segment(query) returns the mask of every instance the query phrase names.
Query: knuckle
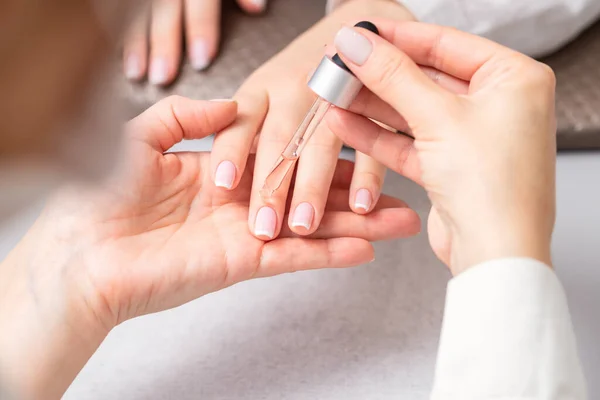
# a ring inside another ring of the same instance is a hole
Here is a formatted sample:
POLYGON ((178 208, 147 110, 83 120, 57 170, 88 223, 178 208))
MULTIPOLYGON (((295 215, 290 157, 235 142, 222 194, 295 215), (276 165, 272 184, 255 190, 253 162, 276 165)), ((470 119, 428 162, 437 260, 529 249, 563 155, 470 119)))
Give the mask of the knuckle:
POLYGON ((379 173, 372 171, 362 171, 357 174, 357 180, 358 180, 362 183, 370 183, 377 187, 381 187, 383 182, 383 178, 379 173))
POLYGON ((378 86, 383 91, 387 91, 399 85, 401 80, 401 72, 405 62, 402 57, 396 57, 380 57, 377 62, 376 68, 380 71, 378 86))
POLYGON ((300 187, 295 188, 295 191, 298 190, 298 199, 308 199, 297 202, 299 203, 305 201, 309 202, 314 206, 325 202, 328 191, 328 187, 324 187, 317 184, 310 181, 304 181, 300 187))
POLYGON ((526 61, 522 61, 520 67, 523 77, 526 81, 529 87, 540 89, 554 89, 556 82, 556 78, 553 70, 547 65, 540 62, 529 59, 526 61))

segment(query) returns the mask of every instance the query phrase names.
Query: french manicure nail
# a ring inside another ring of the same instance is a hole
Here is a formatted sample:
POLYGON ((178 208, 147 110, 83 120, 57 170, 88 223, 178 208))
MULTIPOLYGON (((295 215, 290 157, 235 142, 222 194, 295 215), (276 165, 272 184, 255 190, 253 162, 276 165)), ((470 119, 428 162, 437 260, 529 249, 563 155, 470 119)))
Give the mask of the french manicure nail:
POLYGON ((309 203, 305 202, 299 204, 296 208, 294 212, 292 223, 292 227, 304 227, 307 231, 311 227, 314 216, 314 207, 309 203))
POLYGON ((373 47, 369 39, 355 30, 348 27, 343 27, 337 32, 334 43, 338 51, 350 61, 358 65, 363 65, 371 54, 373 47))
POLYGON ((370 208, 372 203, 372 198, 371 194, 368 190, 363 188, 364 189, 360 189, 356 192, 355 199, 354 207, 357 209, 362 209, 368 212, 370 208))
POLYGON ((200 71, 206 69, 210 64, 210 60, 208 52, 208 45, 204 39, 195 39, 192 44, 190 53, 191 63, 192 66, 195 70, 200 71))
POLYGON ((222 161, 218 166, 215 175, 215 186, 230 189, 233 185, 235 179, 236 169, 235 165, 229 161, 222 161))
POLYGON ((255 236, 260 237, 266 237, 271 240, 274 236, 277 220, 275 212, 272 208, 266 206, 259 209, 255 221, 255 236))
POLYGON ((125 72, 126 78, 132 80, 136 80, 141 78, 141 65, 139 57, 135 54, 131 54, 126 58, 125 67, 125 72))
POLYGON ((149 79, 150 83, 157 85, 165 84, 168 79, 167 69, 167 65, 164 59, 160 58, 154 58, 152 62, 149 73, 149 79))

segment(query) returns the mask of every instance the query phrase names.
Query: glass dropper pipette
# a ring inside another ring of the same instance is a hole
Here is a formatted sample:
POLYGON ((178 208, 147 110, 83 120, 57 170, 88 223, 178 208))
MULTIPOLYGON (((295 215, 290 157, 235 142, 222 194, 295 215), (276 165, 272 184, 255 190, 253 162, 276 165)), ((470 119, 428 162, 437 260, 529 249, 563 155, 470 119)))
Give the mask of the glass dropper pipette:
MULTIPOLYGON (((358 94, 363 85, 336 54, 332 57, 325 56, 315 71, 308 83, 309 88, 317 94, 317 98, 279 157, 266 179, 260 193, 265 200, 271 197, 279 188, 293 168, 301 153, 304 148, 332 105, 342 108, 347 109, 358 94)), ((356 23, 355 27, 362 28, 378 34, 377 26, 367 21, 356 23)))

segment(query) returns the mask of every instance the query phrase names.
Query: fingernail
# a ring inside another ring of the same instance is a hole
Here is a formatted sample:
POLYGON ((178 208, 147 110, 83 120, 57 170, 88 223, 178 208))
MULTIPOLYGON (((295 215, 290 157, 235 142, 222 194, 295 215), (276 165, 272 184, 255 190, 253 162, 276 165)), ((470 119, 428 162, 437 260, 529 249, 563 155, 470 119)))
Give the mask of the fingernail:
POLYGON ((366 189, 359 189, 356 193, 354 207, 357 209, 362 209, 368 212, 370 208, 372 203, 372 197, 370 192, 366 189))
POLYGON ((208 45, 204 39, 195 39, 192 44, 190 53, 191 63, 192 66, 195 70, 200 71, 205 69, 209 66, 211 61, 209 57, 208 50, 208 45))
POLYGON ((314 209, 310 203, 305 202, 299 204, 296 208, 293 216, 292 227, 303 227, 307 230, 309 230, 311 226, 314 216, 314 209))
POLYGON ((233 102, 236 100, 230 99, 213 99, 209 101, 213 102, 233 102))
POLYGON ((126 78, 132 80, 136 80, 141 78, 141 65, 139 57, 135 54, 132 54, 127 57, 125 65, 125 72, 126 78))
POLYGON ((352 62, 358 65, 363 65, 371 54, 373 47, 368 38, 359 33, 355 30, 348 27, 343 27, 337 32, 334 42, 337 49, 340 53, 352 62))
POLYGON ((232 162, 228 161, 224 161, 219 164, 215 173, 215 186, 225 188, 230 190, 233 185, 234 181, 236 172, 236 167, 232 162))
POLYGON ((266 0, 251 0, 251 3, 257 8, 261 10, 263 10, 266 6, 266 0))
POLYGON ((155 58, 152 62, 149 73, 149 79, 150 83, 157 85, 165 84, 168 78, 167 73, 167 65, 164 59, 160 58, 155 58))
POLYGON ((265 206, 260 209, 257 214, 255 222, 255 236, 260 237, 266 237, 270 239, 274 237, 275 230, 277 221, 275 212, 272 208, 265 206))

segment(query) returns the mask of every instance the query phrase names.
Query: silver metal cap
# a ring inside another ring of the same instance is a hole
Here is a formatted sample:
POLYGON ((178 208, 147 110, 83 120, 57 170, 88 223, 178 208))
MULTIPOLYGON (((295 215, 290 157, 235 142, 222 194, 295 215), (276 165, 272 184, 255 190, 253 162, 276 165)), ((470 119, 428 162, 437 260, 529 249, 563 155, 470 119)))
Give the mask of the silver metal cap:
POLYGON ((363 85, 354 75, 334 63, 331 58, 325 56, 322 60, 309 81, 308 86, 320 97, 340 108, 347 109, 358 94, 363 85))

